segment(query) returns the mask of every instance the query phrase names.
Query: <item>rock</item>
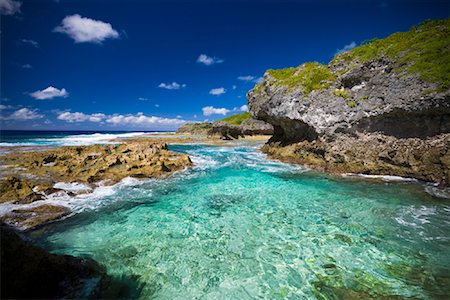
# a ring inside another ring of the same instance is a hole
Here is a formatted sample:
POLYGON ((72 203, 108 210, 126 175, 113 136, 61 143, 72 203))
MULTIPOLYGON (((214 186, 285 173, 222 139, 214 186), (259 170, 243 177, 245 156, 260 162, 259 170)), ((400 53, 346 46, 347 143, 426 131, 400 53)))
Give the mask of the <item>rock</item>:
POLYGON ((100 145, 69 147, 62 147, 52 150, 37 152, 12 152, 0 158, 3 164, 7 167, 1 170, 5 177, 0 179, 0 202, 11 202, 15 204, 31 204, 1 215, 1 219, 22 229, 30 229, 50 221, 56 220, 69 214, 70 210, 66 207, 49 205, 39 205, 35 203, 47 198, 51 194, 63 191, 53 187, 58 182, 70 182, 85 183, 89 189, 95 188, 95 183, 102 181, 106 184, 114 184, 126 177, 148 178, 153 177, 164 177, 193 164, 187 155, 170 152, 166 143, 143 139, 117 145, 100 145), (19 167, 20 174, 16 172, 19 167))
POLYGON ((70 214, 71 210, 68 208, 63 206, 59 206, 44 204, 43 205, 20 209, 15 209, 10 212, 3 215, 0 218, 1 221, 14 226, 23 230, 28 230, 33 229, 40 225, 59 219, 70 214))
POLYGON ((201 122, 197 123, 189 123, 182 126, 177 130, 177 134, 182 134, 201 135, 207 135, 209 130, 213 127, 213 123, 207 122, 201 122))
POLYGON ((270 70, 265 73, 263 82, 255 86, 247 95, 251 117, 273 124, 274 130, 273 136, 263 150, 274 157, 306 164, 328 170, 374 174, 404 175, 448 185, 450 181, 448 157, 450 125, 450 101, 449 72, 442 69, 441 58, 429 59, 437 50, 445 57, 450 57, 449 48, 445 44, 445 37, 450 29, 450 20, 429 22, 406 33, 398 33, 383 40, 378 40, 338 55, 327 66, 316 63, 306 63, 298 67, 279 70, 270 70), (389 45, 389 51, 384 49, 385 45, 389 45), (442 47, 436 49, 428 47, 442 47))
POLYGON ((272 125, 260 120, 250 119, 248 119, 243 121, 239 127, 240 127, 242 134, 247 135, 272 135, 274 131, 273 132, 273 127, 272 125))
POLYGON ((229 140, 234 139, 238 139, 239 137, 243 137, 243 134, 239 126, 234 125, 224 122, 218 122, 214 123, 212 128, 208 131, 208 136, 218 136, 222 139, 229 140))
POLYGON ((59 255, 51 254, 41 248, 34 246, 29 242, 23 239, 10 227, 2 223, 1 226, 1 299, 20 298, 32 299, 79 298, 91 298, 96 297, 100 293, 102 285, 105 284, 107 279, 105 270, 101 266, 91 259, 87 258, 77 258, 66 255, 59 255))

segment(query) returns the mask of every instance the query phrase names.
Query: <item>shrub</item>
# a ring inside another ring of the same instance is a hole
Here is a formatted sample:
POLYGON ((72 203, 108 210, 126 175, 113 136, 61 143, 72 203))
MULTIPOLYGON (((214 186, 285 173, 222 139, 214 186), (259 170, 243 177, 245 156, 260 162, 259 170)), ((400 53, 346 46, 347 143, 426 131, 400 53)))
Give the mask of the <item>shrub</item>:
POLYGON ((349 101, 348 103, 347 101, 347 106, 350 108, 354 108, 359 105, 358 104, 356 101, 349 101))

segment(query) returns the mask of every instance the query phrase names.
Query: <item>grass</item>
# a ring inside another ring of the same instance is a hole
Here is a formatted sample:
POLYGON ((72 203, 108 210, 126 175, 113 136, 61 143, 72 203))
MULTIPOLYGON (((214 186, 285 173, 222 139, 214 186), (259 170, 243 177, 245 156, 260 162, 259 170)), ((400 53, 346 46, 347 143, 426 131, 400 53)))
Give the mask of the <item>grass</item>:
POLYGON ((366 100, 370 97, 368 95, 364 95, 362 96, 361 96, 357 99, 362 100, 366 100))
POLYGON ((350 101, 346 103, 349 108, 354 108, 359 105, 358 104, 356 101, 355 101, 350 101))
POLYGON ((304 93, 308 95, 315 90, 320 90, 328 88, 334 81, 337 77, 329 71, 327 66, 316 62, 310 62, 301 65, 297 68, 289 68, 277 70, 270 69, 268 72, 272 77, 278 81, 278 84, 286 86, 290 88, 297 87, 301 87, 304 93))
POLYGON ((351 97, 346 90, 341 90, 337 89, 332 93, 335 95, 341 97, 345 99, 347 99, 351 98, 351 97))
POLYGON ((239 114, 238 114, 227 117, 216 122, 225 122, 234 125, 239 126, 244 120, 251 119, 251 117, 249 113, 247 112, 239 114))
POLYGON ((375 39, 349 51, 338 55, 329 64, 333 64, 343 60, 347 62, 357 62, 362 63, 380 58, 384 56, 395 61, 394 71, 399 73, 405 71, 410 74, 417 74, 422 80, 438 84, 438 91, 444 91, 450 88, 450 19, 443 20, 425 21, 421 25, 413 27, 410 31, 395 33, 388 37, 383 39, 375 39))

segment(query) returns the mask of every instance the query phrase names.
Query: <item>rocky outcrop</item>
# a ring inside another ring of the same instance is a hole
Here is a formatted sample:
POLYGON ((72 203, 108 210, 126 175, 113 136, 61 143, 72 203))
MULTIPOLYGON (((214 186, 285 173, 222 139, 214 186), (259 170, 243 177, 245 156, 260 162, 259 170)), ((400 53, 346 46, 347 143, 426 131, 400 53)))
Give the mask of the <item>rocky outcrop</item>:
POLYGON ((213 127, 213 123, 207 122, 200 122, 198 123, 189 123, 182 126, 177 130, 177 134, 202 135, 207 135, 209 130, 213 127))
POLYGON ((251 116, 274 125, 274 134, 264 150, 274 157, 287 159, 331 170, 377 174, 389 174, 409 176, 449 185, 449 149, 448 134, 450 130, 450 82, 448 65, 442 57, 450 57, 448 38, 450 31, 450 20, 429 22, 406 33, 397 33, 384 40, 378 40, 337 56, 327 65, 307 63, 295 68, 266 71, 264 80, 248 93, 249 108, 251 116))
POLYGON ((242 122, 239 126, 227 123, 228 122, 219 122, 213 123, 213 127, 208 131, 208 136, 213 137, 218 137, 222 139, 228 140, 237 139, 240 137, 258 135, 273 135, 273 126, 263 121, 252 119, 247 119, 242 122))
POLYGON ((126 177, 148 178, 153 177, 164 177, 176 171, 184 169, 192 164, 188 156, 168 151, 167 144, 146 139, 117 145, 101 145, 70 147, 63 147, 53 150, 38 152, 28 152, 10 153, 0 158, 5 168, 1 169, 0 190, 0 202, 7 202, 24 205, 31 204, 23 208, 14 209, 0 216, 1 220, 23 229, 30 229, 42 224, 68 215, 71 211, 65 207, 47 204, 39 205, 40 200, 46 200, 51 194, 63 192, 53 186, 58 182, 70 182, 84 183, 88 188, 95 188, 97 183, 101 181, 103 185, 110 185, 116 183, 126 177))
POLYGON ((239 137, 243 137, 242 129, 238 126, 224 122, 217 122, 215 123, 214 123, 212 128, 208 131, 208 136, 215 137, 213 136, 217 136, 220 138, 227 140, 238 139, 239 137))
POLYGON ((258 135, 272 135, 273 133, 273 126, 270 124, 260 120, 252 119, 247 119, 242 122, 240 126, 239 126, 243 135, 251 135, 249 136, 258 135))

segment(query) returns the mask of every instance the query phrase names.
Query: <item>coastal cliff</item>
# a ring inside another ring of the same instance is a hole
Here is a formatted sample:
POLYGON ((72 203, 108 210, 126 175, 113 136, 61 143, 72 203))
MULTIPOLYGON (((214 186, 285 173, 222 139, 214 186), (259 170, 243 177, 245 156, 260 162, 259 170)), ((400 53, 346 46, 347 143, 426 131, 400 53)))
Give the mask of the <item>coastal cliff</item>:
POLYGON ((352 50, 336 55, 328 65, 313 62, 303 64, 298 67, 279 70, 269 70, 265 73, 263 82, 255 86, 247 95, 251 117, 273 124, 275 134, 263 148, 271 157, 309 165, 333 172, 344 173, 349 172, 358 173, 408 176, 449 186, 450 180, 450 19, 439 21, 429 21, 406 32, 396 33, 384 39, 374 40, 352 50))

